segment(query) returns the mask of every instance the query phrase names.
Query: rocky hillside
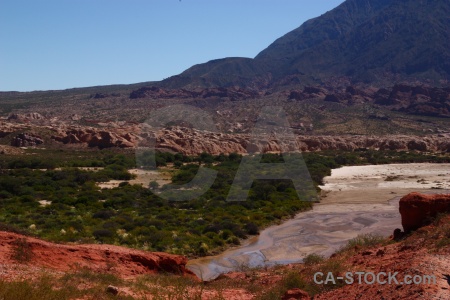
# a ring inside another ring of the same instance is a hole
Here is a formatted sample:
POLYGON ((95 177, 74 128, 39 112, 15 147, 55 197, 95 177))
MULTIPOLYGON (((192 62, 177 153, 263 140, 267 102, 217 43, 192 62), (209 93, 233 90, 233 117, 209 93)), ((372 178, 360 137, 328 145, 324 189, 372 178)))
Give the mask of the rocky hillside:
POLYGON ((185 268, 187 261, 186 257, 163 253, 155 253, 111 245, 66 245, 50 243, 36 238, 22 235, 17 233, 0 231, 0 263, 2 271, 2 276, 11 277, 15 277, 27 274, 17 274, 15 268, 15 264, 20 263, 25 263, 32 266, 33 268, 28 275, 32 275, 33 271, 46 270, 65 272, 79 268, 87 268, 97 272, 114 273, 124 277, 135 276, 141 274, 171 273, 176 274, 192 275, 191 271, 185 268))
POLYGON ((272 79, 272 76, 266 66, 250 58, 235 57, 237 58, 226 58, 209 61, 210 62, 195 65, 180 74, 164 80, 157 84, 164 87, 173 88, 179 88, 181 87, 191 89, 201 87, 227 87, 236 86, 246 88, 260 89, 268 86, 272 79))
POLYGON ((305 263, 228 273, 211 282, 203 283, 196 279, 184 268, 187 259, 179 256, 147 252, 106 245, 57 245, 9 232, 0 232, 0 262, 1 266, 0 295, 15 295, 6 299, 28 299, 31 292, 39 300, 58 291, 65 295, 51 299, 110 299, 112 294, 124 299, 205 299, 255 300, 260 299, 417 299, 450 299, 450 276, 448 272, 450 265, 450 216, 449 195, 425 195, 413 193, 403 197, 400 201, 400 209, 405 231, 409 231, 409 221, 421 224, 407 234, 396 228, 393 236, 386 239, 368 235, 351 240, 348 245, 327 259, 313 254, 305 258, 305 263), (316 284, 313 280, 315 272, 332 273, 335 277, 344 276, 346 272, 372 272, 376 274, 382 272, 397 274, 390 284, 366 284, 363 279, 360 285, 355 274, 353 284, 345 284, 337 279, 336 284, 316 284), (422 284, 408 284, 402 283, 406 276, 434 276, 436 281, 422 284), (17 293, 18 285, 29 292, 20 298, 17 293), (160 271, 185 275, 183 276, 163 275, 156 273, 160 271), (43 286, 42 278, 53 283, 50 287, 43 286), (421 216, 414 215, 417 206, 421 207, 421 216), (91 270, 73 273, 73 268, 91 270), (157 274, 153 276, 138 276, 143 274, 157 274), (47 296, 39 299, 39 292, 47 296), (113 275, 120 276, 123 280, 117 280, 113 275), (41 270, 51 272, 42 275, 41 270), (29 282, 35 283, 29 287, 29 282))
POLYGON ((246 283, 250 286, 258 285, 265 288, 266 297, 256 298, 248 289, 240 299, 340 299, 344 300, 353 299, 448 299, 450 295, 450 281, 448 273, 450 266, 449 254, 450 250, 450 216, 442 215, 450 212, 448 205, 450 200, 449 195, 426 195, 414 193, 402 197, 401 202, 401 217, 406 230, 410 230, 408 221, 421 224, 407 236, 398 228, 389 239, 377 239, 372 236, 366 236, 350 241, 347 247, 325 260, 317 256, 306 257, 305 264, 293 265, 265 270, 232 273, 221 276, 216 281, 230 284, 246 283), (325 274, 332 272, 334 276, 343 276, 347 272, 397 273, 396 280, 388 284, 366 284, 363 279, 360 285, 356 275, 354 284, 346 284, 342 281, 337 280, 336 284, 319 285, 313 282, 313 277, 316 272, 321 272, 325 274), (421 276, 428 275, 435 276, 437 282, 418 285, 402 283, 405 275, 421 276), (423 208, 420 216, 411 214, 418 210, 416 204, 423 208), (435 217, 439 211, 441 217, 435 217), (443 207, 442 203, 446 203, 447 207, 443 207))
POLYGON ((171 87, 248 86, 258 88, 317 82, 347 78, 353 81, 384 85, 400 80, 440 81, 447 82, 450 78, 450 17, 450 5, 449 1, 419 0, 396 1, 392 0, 347 0, 339 6, 317 18, 312 19, 278 39, 253 59, 241 58, 230 58, 212 61, 192 67, 179 75, 163 81, 162 85, 171 87))
MULTIPOLYGON (((214 155, 235 153, 246 154, 248 150, 266 153, 266 152, 277 153, 281 152, 281 147, 276 137, 270 138, 263 137, 255 143, 250 143, 250 134, 229 134, 218 132, 202 131, 191 128, 176 126, 172 126, 153 132, 144 131, 141 125, 133 124, 124 124, 120 126, 110 126, 101 128, 85 126, 70 126, 66 125, 52 126, 6 123, 8 124, 0 124, 0 131, 1 141, 8 142, 11 146, 2 146, 0 150, 2 154, 15 153, 20 153, 20 149, 14 147, 42 147, 59 148, 63 147, 76 148, 130 148, 143 147, 149 139, 156 139, 155 148, 163 152, 172 152, 195 156, 205 152, 214 155)), ((351 151, 363 149, 446 153, 450 152, 449 133, 442 133, 423 136, 401 135, 343 135, 339 136, 323 135, 297 135, 295 140, 283 141, 290 152, 306 152, 330 150, 351 151)))
POLYGON ((450 213, 450 195, 425 195, 417 193, 413 193, 403 197, 400 201, 400 211, 404 230, 410 233, 412 229, 417 230, 409 236, 398 234, 399 230, 394 231, 394 238, 397 242, 387 246, 361 250, 356 249, 356 255, 350 257, 348 261, 354 269, 364 270, 368 272, 398 272, 399 276, 409 275, 414 276, 433 275, 436 279, 436 284, 406 285, 405 283, 381 285, 364 285, 353 284, 318 296, 317 299, 416 299, 420 297, 427 299, 446 299, 450 297, 450 279, 447 271, 450 266, 449 254, 450 218, 442 215, 450 213), (436 220, 437 214, 441 214, 440 218, 436 220), (411 223, 417 225, 411 227, 411 223))
MULTIPOLYGON (((188 155, 198 155, 205 152, 215 155, 235 153, 246 154, 248 148, 260 152, 280 152, 281 148, 276 138, 267 142, 263 139, 257 144, 249 144, 249 135, 241 134, 228 134, 199 131, 194 129, 179 127, 171 127, 156 133, 156 148, 160 150, 181 153, 188 155)), ((436 135, 425 137, 399 136, 334 136, 298 136, 296 141, 292 141, 287 147, 292 151, 312 151, 335 150, 353 151, 359 149, 370 149, 431 152, 450 152, 450 143, 447 135, 436 135)), ((92 147, 106 148, 117 147, 135 147, 144 144, 138 132, 134 134, 126 133, 117 133, 106 131, 99 131, 92 129, 72 129, 65 132, 60 132, 61 136, 54 136, 54 140, 69 144, 77 144, 92 147)))

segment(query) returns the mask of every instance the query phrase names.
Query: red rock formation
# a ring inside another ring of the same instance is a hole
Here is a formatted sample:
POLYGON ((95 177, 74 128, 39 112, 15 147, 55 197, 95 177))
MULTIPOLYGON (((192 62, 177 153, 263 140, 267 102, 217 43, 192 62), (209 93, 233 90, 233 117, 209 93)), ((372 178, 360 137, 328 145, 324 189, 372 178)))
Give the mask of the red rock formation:
MULTIPOLYGON (((157 148, 163 151, 166 150, 178 152, 188 155, 197 155, 203 152, 207 152, 216 155, 223 153, 225 154, 234 152, 242 154, 246 154, 249 146, 252 152, 280 152, 280 147, 275 139, 267 141, 262 138, 256 143, 249 144, 249 135, 245 134, 227 134, 208 132, 203 132, 187 128, 173 127, 175 128, 165 129, 156 135, 156 140, 157 148)), ((391 136, 377 137, 355 136, 297 136, 296 141, 286 141, 289 151, 310 151, 333 150, 341 150, 352 151, 361 148, 387 150, 404 150, 446 152, 450 152, 450 143, 446 137, 431 136, 425 138, 409 136, 391 136)))
POLYGON ((40 145, 44 143, 44 140, 40 137, 32 134, 24 133, 20 133, 11 140, 11 146, 18 147, 23 147, 36 146, 40 145))
POLYGON ((32 252, 31 259, 28 263, 34 267, 40 267, 46 269, 61 271, 68 271, 72 269, 76 266, 82 267, 86 267, 94 271, 105 272, 112 272, 122 277, 127 277, 135 275, 162 272, 168 272, 176 274, 184 274, 193 275, 192 272, 185 268, 187 262, 187 258, 182 256, 156 252, 149 252, 111 245, 64 245, 52 243, 14 233, 0 231, 0 264, 4 265, 16 263, 12 257, 14 244, 19 240, 24 239, 32 252))
POLYGON ((319 87, 306 86, 303 90, 304 93, 307 94, 323 97, 327 92, 327 90, 325 88, 319 87))
POLYGON ((34 112, 30 113, 24 114, 19 114, 15 113, 11 114, 7 119, 8 121, 25 122, 29 122, 37 120, 44 120, 45 118, 45 117, 38 113, 34 112))
POLYGON ((422 86, 412 86, 399 84, 401 85, 395 85, 391 90, 381 89, 374 94, 374 103, 381 105, 390 106, 392 110, 397 110, 409 113, 422 115, 443 116, 450 116, 450 107, 448 103, 450 99, 450 88, 434 88, 422 86))
POLYGON ((288 290, 282 298, 282 300, 294 300, 298 299, 303 300, 309 300, 310 298, 307 292, 297 288, 290 290, 288 290))
POLYGON ((345 94, 330 94, 325 97, 324 101, 329 102, 342 103, 346 103, 347 98, 346 100, 345 94))
MULTIPOLYGON (((215 155, 222 153, 226 154, 233 153, 246 154, 250 138, 249 134, 227 134, 219 132, 213 132, 201 131, 190 128, 174 126, 157 132, 151 131, 140 132, 144 130, 138 126, 94 128, 90 127, 63 128, 54 129, 55 133, 51 138, 65 144, 78 144, 85 146, 103 148, 109 148, 113 147, 128 148, 139 146, 144 146, 145 139, 149 137, 156 138, 156 148, 162 151, 169 151, 182 153, 186 155, 196 155, 206 152, 215 155)), ((295 140, 283 140, 287 145, 288 151, 309 151, 340 150, 351 151, 363 148, 369 149, 434 152, 450 152, 449 135, 430 135, 425 137, 397 135, 385 136, 306 136, 298 135, 295 140)), ((281 148, 275 139, 267 141, 265 136, 250 146, 252 152, 279 152, 281 148)))
POLYGON ((289 100, 302 100, 307 99, 307 95, 306 95, 300 91, 296 90, 292 90, 294 91, 291 91, 288 97, 289 100))
POLYGON ((216 97, 221 98, 228 98, 231 100, 240 100, 251 99, 256 98, 260 96, 259 92, 251 90, 238 88, 209 88, 198 90, 172 89, 164 89, 157 87, 143 87, 130 93, 130 99, 146 98, 157 99, 171 99, 175 98, 179 99, 196 98, 212 98, 216 97))
POLYGON ((124 132, 121 130, 109 131, 90 128, 85 128, 79 129, 72 129, 65 131, 61 132, 57 135, 52 136, 52 139, 65 144, 85 144, 90 147, 97 147, 101 149, 106 148, 116 147, 123 148, 130 148, 135 146, 139 137, 132 133, 128 132, 124 132))
POLYGON ((439 213, 450 213, 450 194, 432 195, 426 195, 418 193, 411 193, 401 198, 399 205, 399 209, 402 219, 402 225, 405 232, 415 230, 427 224, 439 213))

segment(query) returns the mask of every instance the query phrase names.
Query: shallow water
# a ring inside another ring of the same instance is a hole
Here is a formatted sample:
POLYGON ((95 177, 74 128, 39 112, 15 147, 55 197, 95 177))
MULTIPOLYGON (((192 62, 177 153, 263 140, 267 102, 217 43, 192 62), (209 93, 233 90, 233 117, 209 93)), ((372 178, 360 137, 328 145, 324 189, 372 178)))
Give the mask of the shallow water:
POLYGON ((226 251, 219 255, 197 259, 189 261, 187 267, 203 280, 212 280, 221 274, 251 267, 259 267, 301 262, 305 256, 312 253, 328 256, 346 244, 348 240, 360 234, 371 233, 389 236, 395 228, 401 228, 401 219, 398 210, 398 202, 401 196, 414 190, 429 193, 444 192, 444 190, 430 190, 431 185, 416 182, 423 179, 436 185, 435 181, 444 182, 446 189, 450 178, 450 164, 410 164, 406 165, 395 165, 352 167, 341 168, 333 171, 330 177, 325 178, 326 184, 321 188, 328 193, 320 204, 316 204, 311 211, 300 213, 294 218, 279 225, 269 227, 261 232, 259 236, 251 238, 238 247, 226 251), (392 181, 385 181, 387 176, 398 176, 392 181), (401 180, 398 185, 385 184, 401 180))
POLYGON ((366 205, 362 204, 358 205, 316 205, 312 211, 299 214, 295 218, 280 225, 272 226, 262 231, 259 237, 253 238, 240 247, 226 251, 220 255, 193 260, 189 262, 188 268, 204 280, 210 280, 223 273, 241 269, 247 267, 257 267, 300 262, 307 255, 313 253, 328 256, 345 244, 348 240, 362 233, 375 233, 387 236, 391 234, 395 228, 401 227, 398 209, 398 197, 388 205, 366 205))

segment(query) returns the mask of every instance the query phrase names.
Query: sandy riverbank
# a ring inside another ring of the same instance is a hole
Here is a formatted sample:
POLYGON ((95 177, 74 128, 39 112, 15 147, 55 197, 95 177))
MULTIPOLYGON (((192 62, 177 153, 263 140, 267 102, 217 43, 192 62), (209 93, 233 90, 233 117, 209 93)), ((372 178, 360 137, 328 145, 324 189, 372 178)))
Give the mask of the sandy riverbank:
POLYGON ((450 189, 450 164, 392 164, 388 165, 378 165, 362 166, 344 167, 332 170, 332 174, 324 179, 325 186, 321 186, 322 191, 321 196, 321 205, 330 204, 350 204, 387 203, 388 200, 396 196, 401 196, 413 191, 434 190, 438 193, 442 189, 450 189))
POLYGON ((219 255, 189 261, 187 267, 204 280, 210 280, 221 274, 242 268, 299 262, 307 255, 313 253, 329 256, 343 245, 350 239, 360 234, 371 233, 387 236, 391 234, 395 228, 401 228, 401 221, 398 209, 398 201, 400 197, 412 191, 418 191, 426 193, 440 193, 449 192, 450 186, 450 164, 398 164, 390 165, 346 167, 333 170, 332 175, 324 180, 325 184, 322 188, 326 195, 320 203, 315 205, 312 211, 298 214, 295 218, 280 225, 272 226, 262 231, 259 236, 248 240, 238 248, 228 250, 219 255))
MULTIPOLYGON (((171 176, 168 170, 153 170, 133 169, 129 169, 129 173, 136 175, 136 178, 131 180, 125 181, 132 185, 134 184, 141 185, 148 188, 150 181, 155 181, 161 186, 171 183, 171 176)), ((99 188, 111 188, 118 187, 120 183, 125 182, 124 180, 111 180, 107 182, 98 183, 99 188)))

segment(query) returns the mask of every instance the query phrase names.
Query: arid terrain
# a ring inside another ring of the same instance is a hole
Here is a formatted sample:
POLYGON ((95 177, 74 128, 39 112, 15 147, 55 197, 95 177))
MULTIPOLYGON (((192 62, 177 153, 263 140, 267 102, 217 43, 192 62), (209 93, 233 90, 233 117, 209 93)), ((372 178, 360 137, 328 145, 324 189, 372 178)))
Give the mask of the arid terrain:
POLYGON ((216 256, 212 256, 188 261, 188 268, 201 278, 205 280, 209 280, 223 273, 246 267, 263 267, 298 262, 302 262, 305 257, 311 254, 316 254, 328 257, 337 251, 350 240, 361 234, 372 234, 387 237, 392 234, 394 229, 401 227, 401 220, 398 203, 402 195, 415 191, 434 194, 437 190, 441 193, 447 193, 450 189, 449 180, 450 164, 393 164, 387 165, 345 167, 332 170, 331 176, 324 178, 325 185, 321 187, 322 195, 320 203, 315 204, 311 211, 301 213, 280 225, 274 225, 262 231, 258 236, 246 241, 243 245, 226 251, 216 256), (411 177, 407 174, 416 174, 411 177))
POLYGON ((401 219, 404 227, 412 221, 419 225, 419 229, 407 235, 394 234, 395 240, 391 237, 386 239, 368 235, 356 238, 329 259, 324 259, 319 256, 308 256, 303 264, 294 264, 269 268, 253 269, 222 275, 213 282, 206 285, 194 280, 190 272, 185 269, 186 259, 181 257, 159 253, 148 253, 109 245, 57 245, 13 233, 1 232, 2 294, 14 293, 6 282, 19 282, 24 279, 35 283, 35 294, 43 293, 43 276, 52 282, 54 288, 60 286, 67 278, 71 278, 66 287, 76 285, 81 298, 90 297, 105 299, 116 294, 121 298, 132 297, 139 299, 165 299, 172 297, 180 297, 184 294, 190 299, 216 299, 221 296, 227 299, 279 299, 282 295, 284 299, 309 299, 308 293, 316 299, 362 299, 387 298, 408 299, 415 298, 419 295, 426 299, 445 299, 449 297, 448 268, 450 264, 448 257, 449 216, 437 216, 438 212, 448 211, 448 202, 437 211, 433 211, 433 207, 448 200, 448 196, 426 196, 414 193, 400 199, 401 219), (336 275, 357 271, 374 272, 398 272, 398 283, 382 285, 374 285, 353 283, 349 285, 341 284, 331 286, 327 285, 314 284, 312 279, 314 272, 332 272, 336 275), (436 282, 419 285, 401 283, 404 275, 435 276, 436 282), (432 213, 438 219, 411 219, 414 209, 413 202, 421 207, 422 211, 432 213), (166 275, 154 275, 158 273, 166 272, 175 273, 165 280, 166 275), (86 282, 83 278, 91 280, 86 282))
MULTIPOLYGON (((279 37, 253 57, 226 57, 196 64, 177 75, 158 81, 30 92, 0 91, 0 300, 121 299, 271 300, 310 299, 450 299, 450 1, 411 0, 349 0, 279 37), (398 273, 400 282, 385 284, 343 283, 321 284, 314 281, 316 272, 338 276, 357 271, 398 273), (274 178, 292 158, 308 171, 302 174, 302 191, 297 191, 296 178, 285 176, 274 178), (401 279, 403 275, 434 276, 435 282, 409 285, 401 279), (246 195, 245 201, 230 201, 235 194, 246 195), (260 159, 257 166, 244 164, 254 158, 260 159), (199 181, 195 175, 206 171, 199 181)), ((128 45, 139 49, 142 39, 128 45)), ((142 61, 138 67, 155 68, 142 61)), ((152 37, 155 47, 161 42, 152 37)), ((99 48, 96 42, 88 48, 99 48)))

